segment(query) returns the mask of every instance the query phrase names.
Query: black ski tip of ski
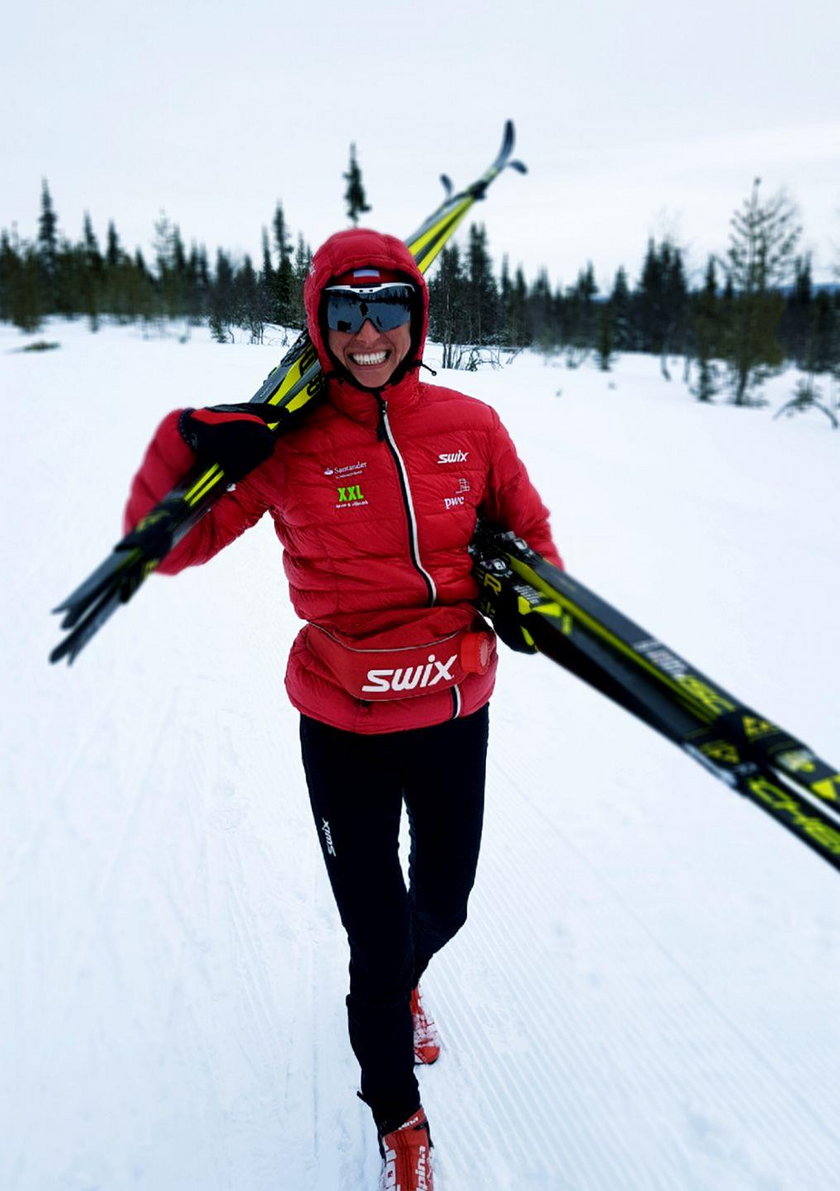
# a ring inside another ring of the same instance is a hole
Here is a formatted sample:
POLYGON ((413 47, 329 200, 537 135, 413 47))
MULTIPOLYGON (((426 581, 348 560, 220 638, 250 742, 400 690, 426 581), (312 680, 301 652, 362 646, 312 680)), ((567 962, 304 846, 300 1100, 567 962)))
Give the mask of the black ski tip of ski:
POLYGON ((509 119, 505 122, 502 143, 498 153, 492 164, 481 178, 471 185, 464 193, 470 195, 476 200, 483 199, 490 184, 510 163, 509 159, 515 140, 515 133, 513 121, 509 119))
POLYGON ((126 573, 142 559, 140 552, 135 549, 129 550, 120 548, 119 543, 111 553, 74 591, 52 610, 53 614, 65 614, 61 625, 62 629, 71 629, 90 608, 108 591, 123 584, 126 573))
POLYGON ((49 663, 55 664, 66 658, 71 665, 78 651, 74 648, 73 633, 62 641, 49 653, 49 663))
POLYGON ((49 655, 49 662, 54 663, 65 658, 71 663, 81 650, 120 605, 129 601, 147 576, 149 563, 140 552, 135 549, 129 552, 117 550, 82 586, 53 611, 58 614, 65 613, 60 627, 69 633, 49 655))
POLYGON ((112 584, 124 561, 113 554, 53 610, 53 614, 65 614, 61 628, 71 628, 91 604, 99 598, 104 590, 112 584))
POLYGON ((515 143, 515 128, 513 120, 509 119, 505 122, 502 145, 495 164, 500 168, 511 168, 521 173, 527 173, 527 167, 519 160, 509 160, 515 143))
POLYGON ((101 627, 124 601, 118 591, 105 591, 94 605, 90 607, 86 615, 72 630, 49 654, 49 662, 53 664, 66 659, 69 666, 101 627))

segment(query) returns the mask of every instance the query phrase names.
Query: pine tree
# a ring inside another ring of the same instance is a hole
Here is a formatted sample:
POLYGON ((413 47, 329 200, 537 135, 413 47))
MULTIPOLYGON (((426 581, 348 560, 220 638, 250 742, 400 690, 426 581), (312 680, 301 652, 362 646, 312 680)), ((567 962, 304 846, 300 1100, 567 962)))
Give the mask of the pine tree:
POLYGON ((103 309, 120 321, 124 321, 129 315, 125 307, 123 283, 125 258, 114 222, 109 220, 106 235, 106 247, 104 256, 103 309))
POLYGON ((430 318, 429 333, 432 340, 441 344, 443 349, 442 365, 445 369, 457 366, 460 345, 467 342, 465 318, 465 298, 466 282, 461 265, 460 250, 456 244, 451 244, 442 250, 437 268, 429 284, 430 302, 430 318))
POLYGON ((58 246, 58 221, 54 208, 47 180, 42 179, 41 208, 38 224, 37 253, 42 294, 41 304, 48 313, 56 312, 60 306, 57 300, 58 246))
POLYGON ((588 262, 586 267, 580 270, 575 285, 567 290, 565 298, 564 340, 567 360, 570 366, 578 366, 589 352, 597 347, 598 318, 595 301, 598 291, 592 263, 588 262))
POLYGON ((682 352, 685 348, 688 301, 688 289, 683 261, 682 250, 667 240, 662 247, 665 308, 667 312, 666 324, 664 329, 663 358, 668 354, 676 354, 682 352))
POLYGON ((246 255, 241 267, 235 274, 233 284, 233 307, 237 325, 249 331, 251 344, 263 342, 264 325, 259 298, 259 288, 257 275, 254 269, 250 256, 246 255))
POLYGON ((287 327, 295 322, 295 290, 296 280, 293 262, 293 253, 282 207, 279 201, 276 206, 273 224, 275 246, 278 262, 273 284, 274 306, 271 321, 287 327))
POLYGON ((21 331, 30 332, 38 330, 42 323, 45 314, 41 273, 42 263, 41 257, 36 247, 29 243, 11 246, 4 263, 6 293, 5 298, 9 318, 21 331))
POLYGON ((640 277, 635 294, 636 321, 640 338, 639 345, 642 352, 660 355, 662 339, 661 330, 664 316, 663 305, 664 280, 661 260, 653 239, 649 239, 640 277))
POLYGON ((615 350, 619 352, 633 349, 634 344, 632 300, 630 292, 626 270, 621 265, 616 273, 611 294, 609 300, 612 318, 612 336, 615 350))
POLYGON ((0 321, 10 321, 11 317, 10 295, 19 262, 15 253, 12 248, 9 235, 4 228, 0 233, 0 321))
POLYGON ((356 153, 356 146, 354 142, 350 147, 350 157, 348 171, 342 175, 347 184, 344 197, 347 209, 348 217, 354 227, 358 225, 358 217, 372 209, 367 203, 365 191, 363 186, 361 170, 358 164, 356 153))
POLYGON ((148 333, 149 328, 159 312, 159 298, 154 278, 147 266, 142 252, 138 248, 127 276, 129 299, 129 309, 142 320, 144 327, 144 335, 148 333))
POLYGON ((40 281, 40 260, 36 248, 29 242, 21 242, 15 224, 11 234, 4 229, 0 234, 0 320, 9 321, 23 330, 33 330, 38 328, 45 313, 43 306, 43 291, 40 281))
POLYGON ((794 278, 793 287, 786 299, 779 329, 779 337, 785 349, 786 355, 801 366, 806 366, 809 350, 813 318, 813 304, 814 298, 810 255, 797 258, 794 264, 794 278))
POLYGON ((303 287, 310 268, 312 257, 311 248, 305 240, 302 234, 298 234, 294 263, 294 287, 292 307, 293 313, 290 325, 296 328, 303 328, 306 324, 306 316, 303 301, 303 287))
POLYGON ((600 371, 609 372, 613 361, 614 345, 614 335, 613 312, 610 302, 602 302, 599 308, 597 318, 596 357, 600 371))
POLYGON ((206 249, 203 245, 196 245, 193 241, 186 263, 184 281, 184 310, 190 326, 197 326, 201 324, 206 313, 209 284, 209 270, 206 249))
POLYGON ((636 319, 640 334, 640 350, 660 356, 663 375, 668 379, 667 356, 683 347, 687 296, 687 288, 681 250, 666 238, 657 248, 655 240, 649 239, 641 276, 635 297, 636 319))
POLYGON ((226 343, 233 339, 229 329, 235 318, 234 270, 228 255, 220 249, 217 252, 215 275, 211 287, 209 299, 209 323, 212 335, 217 342, 226 343))
POLYGON ((267 229, 263 226, 262 233, 262 261, 258 279, 260 309, 264 321, 270 323, 275 322, 275 272, 272 260, 269 238, 267 229))
POLYGON ((692 305, 693 311, 692 326, 693 330, 694 350, 698 368, 698 375, 692 391, 699 402, 711 402, 717 392, 718 374, 715 360, 720 346, 720 310, 715 259, 710 255, 707 264, 703 289, 693 299, 692 305))
POLYGON ((527 285, 521 266, 517 268, 514 278, 510 278, 508 258, 504 255, 499 287, 499 341, 508 347, 515 348, 523 347, 529 342, 527 308, 527 285))
POLYGON ((563 319, 558 317, 558 304, 563 311, 565 306, 560 305, 552 292, 547 270, 542 268, 529 289, 527 305, 531 339, 541 350, 550 350, 556 347, 565 333, 563 319))
POLYGON ((827 290, 819 289, 813 301, 807 358, 807 368, 817 374, 837 372, 840 364, 840 307, 827 290))
POLYGON ((510 321, 513 288, 510 276, 508 256, 504 254, 502 260, 502 265, 498 289, 499 317, 499 332, 502 343, 511 344, 510 321))
POLYGON ((778 338, 778 330, 785 303, 778 289, 787 279, 801 232, 795 207, 782 191, 764 202, 760 197, 760 179, 756 179, 750 196, 732 218, 726 268, 733 294, 732 315, 725 344, 725 355, 733 400, 736 405, 750 405, 750 393, 783 363, 784 353, 778 338))
POLYGON ((511 309, 509 317, 510 337, 510 345, 514 347, 527 346, 531 340, 528 325, 527 298, 527 284, 522 267, 518 266, 516 271, 511 296, 511 309))
POLYGON ((188 313, 188 294, 189 284, 186 253, 178 225, 172 224, 163 210, 155 224, 155 249, 162 313, 170 319, 182 317, 188 313))
POLYGON ((105 260, 106 266, 111 269, 117 268, 121 261, 123 255, 115 225, 111 220, 108 225, 107 232, 105 260))
POLYGON ((496 342, 498 327, 498 295, 487 245, 487 237, 484 225, 471 224, 469 230, 466 276, 467 284, 467 298, 468 341, 478 347, 496 342))
POLYGON ((85 212, 83 228, 83 241, 79 258, 79 274, 82 311, 88 318, 91 331, 98 331, 100 324, 100 317, 104 283, 104 260, 100 252, 98 243, 89 213, 85 212))

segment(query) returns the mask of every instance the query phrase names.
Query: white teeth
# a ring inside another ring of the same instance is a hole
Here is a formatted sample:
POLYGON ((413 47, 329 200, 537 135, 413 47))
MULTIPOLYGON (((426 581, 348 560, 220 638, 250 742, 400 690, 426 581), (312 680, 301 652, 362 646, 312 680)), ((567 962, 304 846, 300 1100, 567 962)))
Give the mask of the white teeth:
POLYGON ((351 357, 354 363, 361 365, 377 365, 383 363, 387 357, 387 351, 381 351, 376 353, 358 354, 353 353, 351 357))

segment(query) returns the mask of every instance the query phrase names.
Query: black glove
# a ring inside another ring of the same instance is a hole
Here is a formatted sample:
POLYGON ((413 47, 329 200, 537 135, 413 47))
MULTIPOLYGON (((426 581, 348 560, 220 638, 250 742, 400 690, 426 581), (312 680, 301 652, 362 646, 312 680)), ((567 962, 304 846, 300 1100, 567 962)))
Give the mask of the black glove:
POLYGON ((136 549, 140 551, 140 557, 135 559, 127 558, 119 573, 118 589, 122 603, 128 601, 146 577, 171 550, 178 518, 183 512, 183 501, 179 497, 170 503, 164 500, 154 508, 114 547, 115 551, 127 553, 136 549))
POLYGON ((276 406, 258 403, 243 403, 185 410, 179 420, 179 430, 183 439, 196 453, 201 461, 218 464, 232 482, 241 479, 271 455, 275 444, 275 437, 265 423, 279 420, 276 406))
MULTIPOLYGON (((167 507, 166 502, 162 502, 147 514, 113 549, 120 551, 129 551, 136 548, 140 550, 146 559, 159 561, 172 549, 175 524, 173 520, 173 510, 167 507)), ((182 511, 182 502, 180 498, 175 504, 178 511, 182 511)))
POLYGON ((527 612, 532 596, 538 594, 524 584, 516 581, 508 565, 500 558, 483 558, 475 552, 473 575, 479 585, 478 610, 490 620, 497 635, 508 647, 518 652, 533 653, 538 652, 525 628, 523 617, 527 612))
POLYGON ((532 654, 538 651, 528 633, 523 620, 523 608, 515 591, 505 589, 500 595, 496 595, 485 607, 497 636, 510 648, 517 652, 532 654))

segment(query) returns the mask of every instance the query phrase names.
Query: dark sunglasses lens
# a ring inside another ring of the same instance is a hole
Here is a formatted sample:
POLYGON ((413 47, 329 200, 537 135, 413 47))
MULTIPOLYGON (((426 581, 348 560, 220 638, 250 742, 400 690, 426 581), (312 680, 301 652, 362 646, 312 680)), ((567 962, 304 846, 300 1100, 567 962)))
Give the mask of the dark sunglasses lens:
POLYGON ((368 316, 380 330, 392 330, 409 322, 411 317, 411 302, 408 296, 401 298, 395 298, 372 305, 372 313, 368 316))
POLYGON ((326 318, 329 329, 354 334, 358 332, 366 320, 370 320, 378 330, 387 331, 395 329, 409 322, 411 317, 413 290, 407 286, 396 286, 383 295, 362 295, 347 291, 333 291, 327 293, 326 318))

